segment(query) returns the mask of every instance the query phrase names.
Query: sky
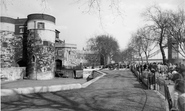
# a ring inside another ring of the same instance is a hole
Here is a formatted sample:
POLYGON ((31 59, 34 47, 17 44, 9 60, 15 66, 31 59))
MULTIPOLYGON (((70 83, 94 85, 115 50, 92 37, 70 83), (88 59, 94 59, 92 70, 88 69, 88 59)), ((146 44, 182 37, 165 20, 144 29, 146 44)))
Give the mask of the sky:
POLYGON ((101 9, 100 16, 96 7, 92 8, 88 13, 89 6, 88 8, 88 0, 1 0, 1 16, 6 16, 15 18, 19 17, 20 18, 26 18, 28 14, 38 13, 42 13, 51 15, 56 18, 56 27, 60 32, 60 39, 65 41, 66 43, 77 44, 77 49, 81 50, 81 49, 86 47, 86 43, 88 39, 102 34, 107 34, 113 36, 118 42, 120 49, 126 48, 129 41, 131 37, 132 33, 136 32, 136 30, 146 24, 144 17, 140 15, 145 11, 147 7, 154 5, 158 5, 164 9, 170 9, 175 10, 179 8, 177 7, 184 8, 185 6, 185 0, 115 0, 116 7, 110 8, 110 0, 102 0, 100 5, 101 9), (115 8, 119 6, 119 13, 115 8))

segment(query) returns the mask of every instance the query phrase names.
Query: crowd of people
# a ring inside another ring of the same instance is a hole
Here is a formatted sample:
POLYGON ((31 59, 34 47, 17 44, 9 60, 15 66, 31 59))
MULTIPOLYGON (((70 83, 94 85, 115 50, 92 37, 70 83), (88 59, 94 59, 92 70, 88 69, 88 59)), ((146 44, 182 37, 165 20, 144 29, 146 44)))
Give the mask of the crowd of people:
POLYGON ((138 76, 139 76, 138 79, 143 78, 147 78, 148 82, 149 89, 156 89, 157 86, 156 83, 157 78, 161 77, 165 79, 165 80, 169 80, 174 82, 174 97, 174 101, 173 102, 175 107, 181 111, 185 111, 185 66, 182 64, 174 64, 168 63, 170 64, 165 65, 161 63, 158 63, 155 62, 151 63, 142 63, 144 64, 138 63, 132 64, 131 67, 133 69, 137 72, 138 76))

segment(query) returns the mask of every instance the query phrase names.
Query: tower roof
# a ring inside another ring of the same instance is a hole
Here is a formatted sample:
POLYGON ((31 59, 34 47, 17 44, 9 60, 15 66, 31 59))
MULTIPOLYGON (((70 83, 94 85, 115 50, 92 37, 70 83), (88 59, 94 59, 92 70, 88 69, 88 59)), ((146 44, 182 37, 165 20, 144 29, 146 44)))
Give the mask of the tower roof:
POLYGON ((36 20, 34 19, 41 20, 45 20, 50 21, 54 23, 55 23, 55 17, 52 16, 47 14, 35 13, 37 14, 29 14, 28 17, 28 21, 31 20, 36 20))

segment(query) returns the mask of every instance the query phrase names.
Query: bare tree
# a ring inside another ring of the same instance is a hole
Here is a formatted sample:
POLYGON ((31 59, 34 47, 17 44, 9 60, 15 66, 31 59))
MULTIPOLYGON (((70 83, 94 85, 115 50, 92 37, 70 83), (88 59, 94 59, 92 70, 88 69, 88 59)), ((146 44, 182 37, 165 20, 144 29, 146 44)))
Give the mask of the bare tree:
MULTIPOLYGON (((1 0, 0 4, 1 8, 1 10, 5 9, 6 12, 8 9, 8 4, 14 5, 12 1, 14 0, 9 1, 7 0, 1 0)), ((47 6, 47 0, 39 0, 40 4, 44 11, 46 10, 47 6)))
POLYGON ((142 53, 143 53, 142 48, 142 41, 141 36, 138 36, 138 32, 133 34, 132 35, 131 40, 128 46, 129 48, 133 48, 134 51, 132 52, 135 52, 135 57, 137 57, 138 59, 138 56, 141 60, 143 64, 143 60, 142 53))
POLYGON ((103 20, 103 16, 105 11, 106 13, 109 12, 116 18, 117 17, 121 17, 123 20, 124 16, 123 12, 120 7, 121 3, 121 0, 84 0, 86 1, 82 0, 76 0, 76 2, 74 3, 83 4, 84 7, 84 5, 88 8, 83 11, 85 13, 93 13, 97 14, 100 22, 100 24, 102 28, 103 29, 104 29, 103 20))
POLYGON ((124 62, 131 63, 135 61, 135 56, 134 56, 136 52, 134 48, 129 46, 126 48, 126 49, 121 52, 122 59, 124 62))
POLYGON ((136 57, 138 58, 139 57, 143 64, 143 60, 145 57, 147 64, 148 62, 148 58, 150 57, 151 53, 156 46, 156 42, 155 33, 154 31, 149 28, 151 27, 146 26, 145 27, 139 28, 136 33, 132 34, 132 36, 131 40, 129 44, 129 47, 132 47, 135 51, 136 53, 134 54, 138 55, 136 57), (144 57, 143 55, 144 53, 144 57))
POLYGON ((155 32, 158 37, 157 41, 159 45, 163 60, 163 64, 166 64, 166 56, 164 51, 164 47, 167 43, 167 32, 169 25, 168 26, 169 17, 169 13, 168 11, 164 11, 159 7, 155 6, 151 6, 153 7, 148 8, 144 14, 143 14, 151 24, 151 27, 150 27, 154 32, 155 30, 155 32))
POLYGON ((155 39, 155 35, 153 31, 154 30, 149 29, 151 28, 147 26, 145 27, 144 27, 140 29, 139 29, 137 33, 140 39, 141 43, 141 48, 143 53, 144 53, 146 60, 147 64, 148 63, 148 59, 150 56, 152 50, 153 52, 153 50, 156 46, 155 39))

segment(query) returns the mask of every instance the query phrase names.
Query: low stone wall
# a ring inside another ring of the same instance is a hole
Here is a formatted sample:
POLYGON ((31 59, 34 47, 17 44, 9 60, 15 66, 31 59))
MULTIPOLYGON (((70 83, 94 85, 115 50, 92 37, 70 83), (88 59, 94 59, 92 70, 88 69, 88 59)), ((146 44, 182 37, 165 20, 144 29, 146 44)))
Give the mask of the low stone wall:
POLYGON ((70 78, 74 78, 74 70, 61 70, 61 74, 62 73, 64 77, 70 78))
POLYGON ((48 72, 37 73, 35 78, 38 80, 44 80, 53 79, 54 77, 54 73, 50 72, 52 71, 46 71, 48 72))
POLYGON ((1 76, 1 80, 4 81, 14 81, 19 79, 23 79, 24 75, 25 77, 26 72, 26 68, 24 67, 12 67, 10 68, 1 68, 1 75, 0 73, 1 76))

